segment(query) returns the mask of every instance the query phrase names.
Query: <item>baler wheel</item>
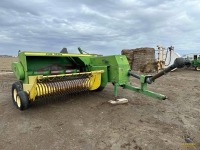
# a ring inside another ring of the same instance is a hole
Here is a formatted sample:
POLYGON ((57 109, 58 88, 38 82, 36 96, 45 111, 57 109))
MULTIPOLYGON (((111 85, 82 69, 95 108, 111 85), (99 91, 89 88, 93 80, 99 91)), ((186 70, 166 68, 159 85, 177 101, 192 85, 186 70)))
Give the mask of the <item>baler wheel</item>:
POLYGON ((22 111, 23 110, 27 109, 29 107, 30 103, 28 98, 28 94, 24 91, 19 91, 17 95, 16 100, 17 108, 22 111))
POLYGON ((97 92, 104 91, 102 90, 106 87, 101 87, 101 86, 95 90, 93 90, 97 92))
POLYGON ((196 66, 198 67, 195 67, 196 72, 197 71, 200 71, 200 67, 196 66))
POLYGON ((16 82, 12 84, 12 99, 15 106, 17 105, 16 100, 17 94, 18 92, 23 90, 22 83, 20 81, 16 81, 16 82))

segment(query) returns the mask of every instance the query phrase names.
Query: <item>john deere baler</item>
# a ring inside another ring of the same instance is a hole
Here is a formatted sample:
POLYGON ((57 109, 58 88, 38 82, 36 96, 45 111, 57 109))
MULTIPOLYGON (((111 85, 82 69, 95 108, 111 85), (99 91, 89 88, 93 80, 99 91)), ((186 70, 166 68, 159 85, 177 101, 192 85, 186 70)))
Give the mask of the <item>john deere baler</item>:
POLYGON ((56 95, 63 96, 73 93, 77 93, 87 91, 102 91, 109 81, 114 85, 114 91, 115 99, 117 96, 117 88, 120 86, 124 88, 144 94, 161 100, 167 98, 164 95, 152 92, 147 89, 147 84, 151 84, 155 79, 163 75, 173 69, 177 67, 182 67, 185 63, 184 59, 177 59, 173 65, 169 67, 165 70, 159 73, 154 76, 150 76, 138 75, 130 71, 130 67, 128 62, 126 56, 122 55, 102 56, 86 54, 70 54, 62 53, 40 52, 18 52, 18 62, 12 63, 12 69, 18 81, 14 82, 12 86, 12 97, 14 105, 20 110, 24 110, 28 108, 31 102, 35 101, 36 99, 40 99, 48 97, 52 97, 56 95), (135 87, 128 84, 130 75, 139 79, 141 83, 141 87, 135 87))

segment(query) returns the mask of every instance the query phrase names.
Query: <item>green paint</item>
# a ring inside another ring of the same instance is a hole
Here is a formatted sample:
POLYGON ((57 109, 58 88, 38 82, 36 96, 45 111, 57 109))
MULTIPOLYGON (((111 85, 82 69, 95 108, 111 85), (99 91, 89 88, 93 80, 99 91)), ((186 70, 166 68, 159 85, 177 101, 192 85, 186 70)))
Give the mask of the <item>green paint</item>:
POLYGON ((122 55, 114 55, 112 56, 104 56, 93 58, 91 58, 91 66, 107 66, 108 82, 117 83, 120 85, 122 85, 128 82, 129 80, 128 74, 128 70, 130 70, 130 67, 128 62, 126 56, 122 55))
POLYGON ((23 80, 25 77, 24 70, 22 64, 19 62, 15 62, 13 63, 12 64, 12 69, 18 80, 23 80))
POLYGON ((197 57, 193 59, 195 60, 192 61, 192 66, 196 68, 196 67, 200 67, 200 55, 199 57, 195 56, 197 57))
POLYGON ((118 94, 118 86, 120 86, 116 83, 114 83, 114 92, 115 100, 117 98, 118 94))

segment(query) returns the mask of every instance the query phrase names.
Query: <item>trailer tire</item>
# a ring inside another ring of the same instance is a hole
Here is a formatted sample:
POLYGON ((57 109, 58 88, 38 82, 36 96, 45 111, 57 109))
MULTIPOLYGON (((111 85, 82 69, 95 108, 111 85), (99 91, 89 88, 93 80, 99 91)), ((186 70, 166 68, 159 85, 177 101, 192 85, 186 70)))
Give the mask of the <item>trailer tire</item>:
POLYGON ((99 92, 104 90, 102 89, 106 88, 101 86, 95 90, 93 91, 99 92))
POLYGON ((21 81, 17 81, 13 83, 12 86, 12 92, 11 90, 12 94, 12 100, 15 106, 18 104, 16 104, 16 100, 17 94, 18 92, 23 90, 22 82, 21 81))
POLYGON ((19 91, 16 98, 16 104, 18 109, 22 111, 27 109, 29 107, 30 103, 30 102, 28 98, 28 94, 24 91, 19 91))

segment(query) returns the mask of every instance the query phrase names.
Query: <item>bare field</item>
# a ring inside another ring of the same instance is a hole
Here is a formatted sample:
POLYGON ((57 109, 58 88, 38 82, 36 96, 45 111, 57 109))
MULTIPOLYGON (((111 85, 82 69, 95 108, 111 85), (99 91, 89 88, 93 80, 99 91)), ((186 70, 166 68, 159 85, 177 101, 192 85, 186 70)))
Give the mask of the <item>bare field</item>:
POLYGON ((7 71, 5 72, 11 71, 11 63, 16 61, 19 59, 16 57, 0 57, 0 65, 1 63, 0 68, 0 72, 4 72, 7 71))
MULTIPOLYGON (((11 84, 15 81, 15 77, 11 74, 5 75, 0 75, 1 86, 0 91, 0 149, 12 150, 43 149, 53 150, 57 149, 70 150, 169 150, 200 149, 200 72, 189 70, 176 70, 157 80, 156 82, 149 86, 152 91, 158 92, 168 96, 168 100, 161 101, 150 98, 128 90, 119 89, 119 96, 130 99, 128 104, 114 106, 107 103, 108 100, 113 99, 113 88, 110 83, 102 92, 94 92, 67 98, 67 100, 60 100, 48 101, 48 103, 39 102, 34 104, 27 110, 22 112, 14 108, 11 98, 11 84), (193 143, 185 144, 185 136, 189 136, 193 138, 193 143)), ((134 79, 131 79, 132 83, 138 82, 134 79)))

